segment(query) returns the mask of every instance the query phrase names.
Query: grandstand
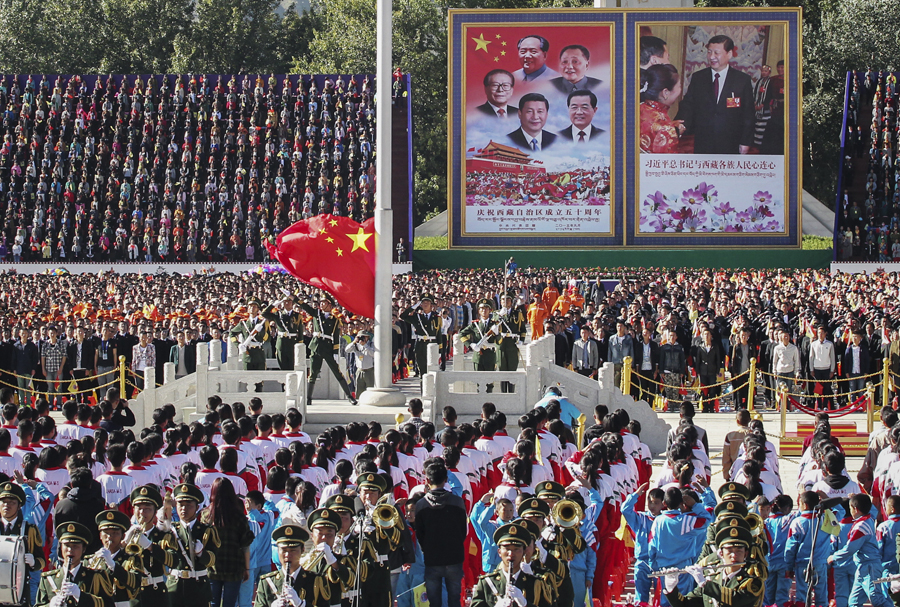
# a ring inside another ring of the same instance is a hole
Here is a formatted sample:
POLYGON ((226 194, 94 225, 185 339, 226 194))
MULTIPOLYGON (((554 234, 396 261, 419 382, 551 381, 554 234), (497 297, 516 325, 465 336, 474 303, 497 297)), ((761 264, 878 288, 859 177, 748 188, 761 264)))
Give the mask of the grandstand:
MULTIPOLYGON (((361 222, 373 215, 375 182, 375 78, 367 75, 188 75, 141 75, 1 76, 0 83, 3 146, 0 150, 0 262, 84 263, 263 262, 269 258, 265 245, 298 219, 324 213, 347 216, 361 222)), ((411 239, 411 145, 409 76, 395 76, 393 105, 394 119, 393 201, 396 236, 411 239)))

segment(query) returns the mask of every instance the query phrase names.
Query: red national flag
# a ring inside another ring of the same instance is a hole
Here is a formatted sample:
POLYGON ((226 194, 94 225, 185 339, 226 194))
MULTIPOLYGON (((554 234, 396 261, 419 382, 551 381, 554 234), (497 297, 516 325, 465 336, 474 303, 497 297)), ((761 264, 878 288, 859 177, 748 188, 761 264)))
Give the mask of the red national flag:
POLYGON ((467 152, 473 152, 477 149, 474 147, 467 149, 467 152))
POLYGON ((370 318, 374 317, 375 242, 374 218, 360 224, 349 218, 325 214, 296 222, 278 236, 275 247, 269 246, 270 255, 281 263, 286 270, 301 281, 322 289, 334 296, 339 303, 353 314, 370 318))

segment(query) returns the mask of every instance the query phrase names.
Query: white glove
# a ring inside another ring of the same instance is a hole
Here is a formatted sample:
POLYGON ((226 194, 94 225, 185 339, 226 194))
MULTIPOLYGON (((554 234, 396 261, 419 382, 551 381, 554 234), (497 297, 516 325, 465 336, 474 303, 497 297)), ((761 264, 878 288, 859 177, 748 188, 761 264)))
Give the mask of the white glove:
POLYGON ((512 600, 504 596, 496 601, 495 607, 513 607, 514 605, 512 600))
POLYGON ((895 580, 890 582, 890 590, 891 594, 895 594, 900 593, 900 580, 895 580))
POLYGON ((289 586, 285 594, 281 595, 285 598, 293 605, 298 606, 301 600, 298 594, 294 588, 289 585, 289 586))
POLYGON ((538 553, 540 562, 543 563, 546 561, 547 553, 546 549, 543 546, 541 542, 535 542, 536 549, 538 553))
POLYGON ((146 534, 142 533, 137 534, 136 541, 140 547, 144 550, 148 549, 152 544, 152 542, 146 534))
POLYGON ((527 603, 524 595, 521 590, 517 586, 512 586, 506 589, 511 599, 520 607, 526 607, 527 603))
POLYGON ((372 522, 367 522, 363 527, 363 534, 367 534, 375 532, 376 528, 372 522))
POLYGON ((62 584, 60 590, 63 596, 70 596, 77 601, 80 599, 81 591, 77 584, 67 581, 62 584))
POLYGON ((285 606, 284 602, 279 598, 272 602, 270 607, 288 607, 290 606, 285 606))
POLYGON ((531 567, 530 563, 523 561, 520 566, 521 571, 522 571, 529 575, 533 575, 533 571, 531 567))
POLYGON ((498 323, 494 325, 491 328, 495 334, 499 334, 501 332, 500 329, 500 324, 498 323))
POLYGON ((666 593, 672 593, 676 588, 678 583, 679 575, 675 573, 671 574, 666 574, 664 577, 664 588, 666 593))
POLYGON ((49 607, 63 607, 66 599, 67 598, 61 595, 56 595, 49 603, 49 607))
POLYGON ((326 543, 323 542, 317 545, 317 550, 321 552, 325 561, 329 565, 334 565, 337 561, 330 546, 326 543))
POLYGON ((545 527, 541 534, 541 537, 549 542, 553 542, 556 538, 556 534, 555 530, 551 527, 545 527))
POLYGON ((25 562, 28 567, 34 567, 35 563, 34 555, 30 553, 26 553, 24 557, 25 562))
POLYGON ((103 547, 98 551, 98 555, 103 558, 107 565, 110 570, 112 570, 116 567, 112 557, 112 554, 107 548, 103 547))
POLYGON ((691 565, 685 568, 685 572, 691 576, 694 580, 698 586, 702 586, 706 582, 706 578, 703 573, 703 569, 700 565, 691 565))
POLYGON ((166 532, 170 532, 172 529, 170 522, 164 519, 159 519, 156 526, 160 531, 166 532))
POLYGON ((203 548, 204 548, 203 544, 200 540, 196 540, 194 544, 194 550, 195 554, 199 556, 203 552, 203 548))

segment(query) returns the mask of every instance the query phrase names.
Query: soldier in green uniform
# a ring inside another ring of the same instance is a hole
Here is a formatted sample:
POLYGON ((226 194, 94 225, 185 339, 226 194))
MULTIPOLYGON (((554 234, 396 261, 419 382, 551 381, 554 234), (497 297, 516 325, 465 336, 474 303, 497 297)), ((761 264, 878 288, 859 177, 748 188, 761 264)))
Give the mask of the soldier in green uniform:
POLYGON ((24 596, 30 601, 30 573, 44 570, 46 563, 43 550, 43 542, 38 529, 34 524, 25 522, 21 508, 25 504, 26 496, 24 489, 14 482, 4 482, 0 487, 0 513, 5 524, 0 525, 0 535, 19 536, 25 538, 25 560, 26 568, 24 596), (11 526, 7 525, 5 521, 13 521, 11 526))
POLYGON ((341 329, 342 324, 340 319, 332 313, 334 302, 330 296, 323 294, 318 310, 303 301, 298 306, 312 318, 313 332, 309 347, 310 355, 310 372, 307 387, 307 406, 311 404, 314 385, 318 377, 323 362, 329 367, 351 404, 356 405, 357 401, 352 395, 346 380, 340 371, 335 356, 340 347, 341 329))
POLYGON ((251 298, 248 304, 249 316, 231 329, 228 333, 238 342, 245 370, 266 370, 266 356, 262 345, 270 339, 270 322, 260 315, 261 302, 256 298, 251 298))
POLYGON ((568 562, 571 558, 563 540, 558 538, 559 534, 556 529, 547 525, 551 512, 550 506, 543 499, 534 498, 524 501, 520 508, 520 516, 524 519, 529 520, 537 525, 540 535, 534 540, 541 546, 538 550, 542 561, 546 561, 552 555, 560 565, 560 571, 549 570, 556 576, 558 597, 556 603, 560 607, 572 607, 574 603, 574 590, 568 568, 568 562))
POLYGON ((355 498, 339 494, 329 498, 323 505, 327 509, 337 515, 339 522, 332 550, 346 564, 350 578, 349 584, 344 588, 341 598, 341 607, 350 607, 358 594, 356 587, 356 572, 359 548, 359 536, 353 536, 353 530, 355 498), (351 537, 356 540, 351 542, 351 537))
MULTIPOLYGON (((482 299, 477 302, 478 318, 460 331, 459 336, 461 341, 469 345, 473 350, 473 362, 477 371, 494 371, 496 364, 495 341, 499 330, 492 318, 493 305, 489 299, 482 299)), ((487 385, 486 392, 490 394, 493 390, 493 383, 487 385)))
POLYGON ((543 581, 550 595, 552 604, 557 604, 559 597, 559 589, 565 577, 565 567, 556 557, 546 551, 540 543, 541 537, 541 532, 539 527, 533 520, 521 518, 512 522, 523 527, 531 534, 531 540, 526 547, 522 567, 525 572, 534 575, 543 581))
POLYGON ((199 504, 203 502, 204 496, 200 489, 192 484, 183 483, 176 486, 173 491, 179 521, 172 523, 172 532, 178 551, 177 557, 167 584, 172 607, 196 607, 209 604, 212 598, 211 589, 207 569, 215 564, 215 552, 220 544, 218 533, 214 527, 205 524, 198 519, 199 504))
POLYGON ((688 595, 682 595, 677 588, 679 574, 667 574, 664 579, 665 595, 673 607, 759 607, 763 604, 765 582, 753 574, 743 565, 749 556, 751 544, 755 541, 748 525, 737 525, 719 531, 716 536, 717 553, 722 563, 730 566, 718 569, 706 576, 701 565, 691 565, 685 574, 693 577, 697 585, 688 595))
POLYGON ((300 313, 294 309, 294 299, 293 295, 287 295, 284 299, 268 307, 261 315, 272 324, 277 335, 275 347, 276 356, 281 370, 289 371, 294 369, 294 346, 303 340, 303 324, 300 313))
POLYGON ((715 537, 717 532, 716 527, 720 515, 731 513, 739 514, 743 517, 746 517, 748 510, 745 503, 749 500, 749 489, 744 485, 740 483, 724 483, 718 490, 720 502, 716 507, 714 513, 717 518, 713 523, 708 526, 706 540, 701 550, 700 559, 716 552, 715 537), (729 506, 729 502, 735 504, 729 506))
POLYGON ((75 522, 61 523, 56 529, 56 536, 59 542, 59 551, 64 566, 42 574, 35 607, 105 607, 105 602, 112 599, 114 593, 112 584, 106 572, 89 568, 83 560, 87 546, 92 540, 90 531, 82 524, 75 522))
POLYGON ((328 604, 316 599, 317 581, 317 576, 301 567, 300 563, 303 553, 304 542, 310 539, 308 532, 300 526, 287 524, 274 530, 272 539, 276 544, 281 567, 277 571, 261 576, 258 583, 254 607, 299 607, 302 602, 311 607, 320 607, 328 604), (284 583, 286 578, 285 569, 290 580, 285 590, 284 583))
POLYGON ((135 543, 124 544, 126 531, 132 526, 127 515, 117 510, 107 510, 96 515, 95 519, 103 547, 87 561, 95 568, 106 571, 113 585, 114 592, 111 603, 113 607, 127 607, 140 591, 143 577, 141 572, 142 564, 140 555, 143 551, 134 533, 130 539, 135 543))
POLYGON ((432 343, 439 344, 439 339, 441 335, 442 321, 439 313, 433 310, 434 300, 431 295, 423 295, 418 302, 401 313, 400 318, 410 324, 416 335, 416 342, 414 348, 414 355, 417 376, 424 376, 427 371, 427 346, 432 343))
POLYGON ((390 552, 397 549, 401 540, 401 531, 395 522, 383 521, 374 516, 376 509, 382 507, 378 503, 387 490, 386 481, 382 475, 375 473, 362 473, 357 480, 359 496, 365 507, 367 514, 354 528, 344 544, 345 547, 353 546, 357 553, 362 553, 358 556, 354 588, 359 588, 358 607, 390 607, 391 597, 391 572, 388 562, 390 552))
POLYGON ((178 549, 169 524, 164 518, 157 523, 157 514, 163 507, 163 500, 158 490, 149 484, 135 488, 130 496, 136 522, 127 532, 131 542, 139 545, 141 552, 133 562, 140 576, 140 587, 132 602, 133 606, 152 606, 166 607, 170 604, 166 580, 167 568, 173 567, 178 558, 178 549))
POLYGON ((526 546, 534 539, 527 529, 514 523, 500 526, 494 533, 493 538, 498 547, 501 562, 495 571, 481 576, 475 586, 470 607, 548 607, 553 604, 551 594, 544 581, 537 577, 524 571, 522 567, 526 546))
POLYGON ((346 557, 334 552, 336 535, 341 522, 341 514, 324 508, 315 510, 306 518, 314 549, 302 557, 300 563, 303 568, 316 576, 314 604, 319 607, 328 607, 338 604, 345 589, 349 588, 354 582, 349 568, 346 563, 346 557))
MULTIPOLYGON (((519 358, 518 344, 524 341, 526 330, 526 317, 521 307, 513 307, 513 296, 507 293, 500 297, 501 308, 493 313, 493 318, 500 328, 500 334, 497 338, 498 354, 498 371, 517 371, 519 358)), ((501 393, 513 392, 513 385, 508 382, 501 382, 501 393)))

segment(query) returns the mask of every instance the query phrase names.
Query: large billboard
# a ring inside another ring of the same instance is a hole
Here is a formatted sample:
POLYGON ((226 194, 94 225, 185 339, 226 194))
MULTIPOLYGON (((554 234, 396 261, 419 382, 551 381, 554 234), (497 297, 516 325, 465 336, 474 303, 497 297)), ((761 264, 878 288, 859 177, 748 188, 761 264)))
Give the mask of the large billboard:
POLYGON ((463 248, 739 246, 796 247, 800 245, 800 9, 653 10, 556 9, 509 11, 451 11, 449 147, 450 245, 463 248))

